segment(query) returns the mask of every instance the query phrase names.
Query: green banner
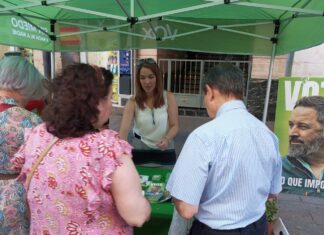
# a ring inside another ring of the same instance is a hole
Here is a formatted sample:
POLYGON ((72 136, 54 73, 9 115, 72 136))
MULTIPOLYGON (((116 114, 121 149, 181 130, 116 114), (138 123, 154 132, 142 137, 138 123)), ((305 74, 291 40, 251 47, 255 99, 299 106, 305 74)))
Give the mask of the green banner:
POLYGON ((52 50, 52 44, 50 38, 45 34, 49 32, 49 26, 48 22, 43 20, 33 19, 33 21, 26 20, 18 16, 1 16, 0 39, 0 44, 14 45, 20 47, 35 49, 36 48, 41 48, 45 50, 52 50))
POLYGON ((288 135, 288 131, 289 127, 288 122, 291 112, 297 100, 302 97, 309 96, 319 95, 324 96, 324 78, 313 78, 307 77, 303 78, 299 77, 286 77, 279 80, 278 92, 276 110, 276 114, 275 121, 274 130, 279 139, 280 151, 281 155, 284 156, 287 154, 288 150, 289 140, 288 135))
MULTIPOLYGON (((279 81, 278 96, 277 100, 275 124, 275 132, 279 139, 280 150, 282 157, 282 192, 307 196, 315 196, 324 198, 324 183, 323 168, 318 171, 318 167, 310 160, 315 154, 306 154, 305 150, 307 147, 307 151, 316 151, 309 148, 316 148, 314 143, 311 144, 309 138, 306 133, 310 129, 304 129, 304 122, 311 120, 309 114, 299 113, 299 119, 295 115, 294 124, 295 132, 295 136, 305 142, 299 144, 298 150, 302 156, 296 154, 296 144, 294 147, 291 156, 287 156, 289 147, 289 123, 290 117, 296 103, 301 97, 316 96, 324 96, 324 78, 313 78, 308 77, 304 78, 281 78, 279 81)), ((310 127, 312 122, 309 123, 310 127)))

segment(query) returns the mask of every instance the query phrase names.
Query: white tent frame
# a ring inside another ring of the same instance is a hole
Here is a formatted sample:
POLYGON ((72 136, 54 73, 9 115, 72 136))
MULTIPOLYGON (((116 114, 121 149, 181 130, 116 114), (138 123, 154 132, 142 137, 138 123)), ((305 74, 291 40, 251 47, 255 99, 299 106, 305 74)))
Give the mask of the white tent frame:
MULTIPOLYGON (((126 16, 122 16, 104 13, 96 11, 63 5, 60 3, 72 1, 70 0, 50 0, 44 1, 26 0, 28 3, 17 6, 12 6, 0 8, 0 16, 4 14, 15 14, 25 19, 26 19, 23 15, 16 13, 15 10, 26 9, 42 5, 56 7, 62 9, 79 12, 121 21, 128 22, 117 26, 105 27, 97 27, 93 26, 60 21, 62 23, 72 25, 77 25, 89 29, 74 33, 70 33, 55 35, 54 25, 50 35, 45 32, 49 37, 58 38, 75 35, 80 35, 92 32, 109 31, 116 32, 132 36, 143 37, 148 37, 147 35, 121 30, 131 24, 149 22, 155 19, 197 26, 202 28, 172 36, 172 38, 185 36, 192 34, 196 34, 204 31, 213 30, 222 30, 232 33, 244 35, 266 40, 271 40, 273 44, 267 82, 267 88, 264 106, 262 121, 266 122, 272 77, 274 61, 276 53, 278 30, 275 30, 273 37, 271 37, 249 33, 232 28, 265 24, 273 24, 273 22, 225 25, 209 25, 171 19, 166 17, 179 13, 182 13, 195 10, 207 8, 218 5, 227 4, 234 4, 244 6, 267 9, 280 10, 284 11, 315 16, 323 16, 324 12, 322 11, 304 9, 279 5, 262 4, 245 2, 240 2, 240 0, 206 0, 206 3, 188 7, 147 15, 141 5, 140 0, 136 0, 138 4, 142 9, 144 16, 135 17, 135 0, 130 0, 130 13, 126 12, 123 6, 119 0, 116 1, 122 9, 126 16)), ((54 77, 55 65, 55 47, 54 45, 51 54, 51 76, 54 77)), ((172 39, 170 36, 159 38, 156 35, 155 31, 153 30, 156 37, 149 37, 151 39, 164 40, 172 39)), ((51 21, 43 17, 39 17, 29 16, 32 17, 51 21)), ((40 28, 33 24, 35 27, 40 28)))

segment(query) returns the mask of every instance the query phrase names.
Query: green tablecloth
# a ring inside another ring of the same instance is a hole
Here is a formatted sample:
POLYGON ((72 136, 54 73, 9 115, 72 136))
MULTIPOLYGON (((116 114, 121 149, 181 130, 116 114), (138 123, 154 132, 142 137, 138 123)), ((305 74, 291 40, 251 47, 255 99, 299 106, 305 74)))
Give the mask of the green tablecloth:
MULTIPOLYGON (((151 203, 152 212, 150 220, 144 224, 142 228, 134 228, 134 235, 167 235, 170 225, 172 218, 173 211, 174 205, 170 202, 166 202, 162 203, 151 203)), ((137 166, 137 169, 140 175, 150 175, 148 176, 157 175, 162 175, 163 178, 172 171, 170 169, 166 169, 155 167, 143 167, 137 166)))

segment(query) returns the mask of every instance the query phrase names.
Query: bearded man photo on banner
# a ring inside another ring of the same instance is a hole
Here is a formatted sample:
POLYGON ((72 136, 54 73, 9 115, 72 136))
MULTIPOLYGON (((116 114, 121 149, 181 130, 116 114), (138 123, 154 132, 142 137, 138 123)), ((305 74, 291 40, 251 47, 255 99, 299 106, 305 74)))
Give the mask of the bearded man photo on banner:
POLYGON ((309 96, 301 98, 297 101, 291 113, 289 120, 289 146, 288 155, 283 158, 283 165, 282 180, 283 192, 308 196, 315 196, 324 197, 324 96, 309 96))

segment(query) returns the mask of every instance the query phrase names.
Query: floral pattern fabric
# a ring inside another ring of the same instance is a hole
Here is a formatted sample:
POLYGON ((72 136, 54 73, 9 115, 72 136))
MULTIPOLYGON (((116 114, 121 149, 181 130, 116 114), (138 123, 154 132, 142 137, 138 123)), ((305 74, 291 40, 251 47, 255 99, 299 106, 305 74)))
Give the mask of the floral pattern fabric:
MULTIPOLYGON (((81 138, 70 138, 58 140, 45 157, 36 170, 32 179, 30 185, 27 195, 31 211, 31 223, 30 234, 35 235, 47 234, 74 235, 108 235, 124 235, 132 234, 132 229, 119 215, 114 203, 110 190, 112 179, 112 174, 121 164, 120 158, 131 156, 131 146, 125 141, 120 139, 117 132, 110 130, 105 130, 100 132, 86 135, 81 138)), ((45 124, 41 124, 26 134, 27 141, 17 153, 12 161, 15 169, 21 169, 19 180, 24 181, 35 160, 55 136, 47 132, 45 124)))
MULTIPOLYGON (((6 97, 0 97, 0 103, 13 105, 15 106, 1 112, 0 113, 0 174, 16 174, 20 172, 12 169, 10 160, 22 144, 24 140, 24 136, 25 128, 31 128, 41 123, 41 119, 37 115, 18 106, 18 104, 14 99, 6 97)), ((24 235, 29 234, 29 221, 27 211, 25 190, 22 184, 14 179, 10 180, 0 180, 0 235, 24 235)))

